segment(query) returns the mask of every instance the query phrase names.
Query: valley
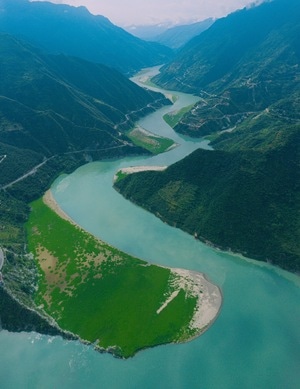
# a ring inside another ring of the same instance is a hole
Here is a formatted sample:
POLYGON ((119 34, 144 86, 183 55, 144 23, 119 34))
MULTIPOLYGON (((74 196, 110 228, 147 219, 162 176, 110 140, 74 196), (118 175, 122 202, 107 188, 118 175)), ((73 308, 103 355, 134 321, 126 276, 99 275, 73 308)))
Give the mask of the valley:
POLYGON ((95 16, 86 8, 40 1, 2 0, 0 7, 0 344, 0 375, 5 388, 73 388, 92 387, 130 389, 134 387, 193 388, 297 388, 299 380, 299 331, 300 207, 299 0, 275 0, 248 6, 224 17, 169 30, 162 38, 169 47, 135 38, 102 16, 95 16))
MULTIPOLYGON (((230 388, 236 382, 247 382, 247 385, 262 388, 261 380, 275 386, 279 384, 291 388, 295 388, 295 380, 298 375, 293 357, 295 349, 289 341, 291 336, 295 343, 299 336, 299 329, 295 319, 299 298, 299 280, 297 276, 265 263, 211 248, 178 229, 169 226, 150 213, 126 200, 112 188, 112 180, 117 171, 130 167, 134 170, 142 169, 146 166, 165 166, 181 160, 187 154, 201 146, 205 147, 207 143, 200 140, 183 139, 174 133, 173 138, 181 145, 168 152, 146 159, 140 157, 114 161, 98 162, 83 166, 72 174, 58 179, 50 189, 61 208, 84 228, 115 247, 152 263, 174 268, 180 267, 205 273, 210 280, 221 288, 223 297, 223 305, 217 319, 211 327, 203 335, 183 345, 159 347, 137 355, 124 368, 116 363, 110 364, 106 357, 100 358, 107 371, 100 374, 90 373, 89 377, 97 377, 108 387, 113 384, 128 387, 123 381, 130 382, 131 376, 130 367, 134 370, 137 378, 152 385, 164 385, 169 386, 174 364, 179 363, 178 368, 179 376, 174 377, 173 383, 178 380, 183 387, 202 380, 206 387, 225 385, 230 388), (231 366, 239 366, 238 373, 228 375, 231 366), (261 356, 258 363, 256 356, 258 352, 261 356), (154 371, 149 370, 149 366, 154 366, 154 371), (217 365, 219 374, 214 373, 217 365), (275 359, 268 356, 271 352, 275 359), (186 364, 193 367, 188 369, 186 364)), ((160 128, 160 134, 167 135, 172 131, 162 118, 166 110, 179 108, 175 106, 162 109, 139 121, 138 124, 150 131, 160 128)), ((87 350, 89 363, 98 363, 87 350)), ((185 100, 185 106, 192 102, 185 100)), ((77 363, 81 360, 78 354, 77 363)))
MULTIPOLYGON (((21 303, 26 311, 26 305, 38 313, 39 320, 30 317, 30 313, 22 313, 29 318, 23 322, 23 329, 32 328, 31 322, 51 334, 57 331, 67 338, 77 338, 84 342, 92 343, 97 350, 109 352, 118 357, 127 358, 132 356, 141 349, 172 342, 184 342, 199 335, 207 329, 218 314, 221 304, 221 295, 219 289, 197 273, 177 269, 176 272, 167 268, 149 264, 119 251, 94 237, 78 227, 67 217, 67 224, 47 208, 52 208, 65 219, 64 215, 48 191, 44 197, 45 204, 40 200, 30 204, 30 213, 26 228, 27 253, 22 261, 16 261, 11 253, 4 274, 4 289, 17 298, 16 303, 21 303), (87 310, 79 321, 76 306, 85 306, 87 310), (98 303, 91 297, 95 294, 104 298, 98 298, 98 303), (126 313, 120 308, 127 305, 126 313), (145 331, 145 322, 150 324, 145 331), (142 308, 146 301, 147 310, 142 308), (127 284, 128 294, 124 292, 127 284), (73 245, 72 241, 76 242, 76 249, 73 245), (107 325, 112 329, 107 331, 107 325), (23 275, 20 280, 21 271, 23 275)), ((26 188, 27 179, 37 179, 45 167, 52 163, 56 164, 60 158, 87 152, 87 150, 75 150, 46 158, 26 173, 1 187, 4 195, 10 189, 14 194, 18 186, 26 188)), ((152 145, 150 150, 155 156, 171 148, 176 144, 162 135, 156 135, 139 127, 129 134, 136 143, 139 136, 140 146, 146 149, 148 144, 152 145)), ((15 322, 15 330, 21 329, 17 316, 7 324, 5 308, 2 314, 4 318, 3 323, 8 329, 15 322)), ((141 113, 142 109, 125 114, 126 123, 133 116, 141 113)), ((121 146, 102 149, 107 151, 121 146)), ((161 96, 157 102, 165 100, 161 96)), ((4 294, 3 299, 10 303, 4 294)), ((148 104, 148 109, 154 109, 148 104)), ((125 140, 123 146, 128 146, 125 140)), ((152 92, 155 97, 157 93, 152 92)))
MULTIPOLYGON (((297 310, 299 288, 297 278, 271 266, 214 250, 183 233, 160 222, 157 218, 126 201, 112 188, 112 176, 121 168, 130 165, 146 165, 163 166, 181 159, 199 146, 206 147, 207 141, 186 140, 174 133, 173 137, 180 146, 168 152, 146 159, 140 157, 88 164, 75 171, 71 176, 61 176, 51 188, 53 195, 61 208, 86 230, 125 252, 148 261, 175 268, 183 267, 206 273, 213 282, 219 285, 225 298, 220 315, 212 327, 203 336, 196 339, 176 351, 172 346, 157 348, 158 352, 148 350, 141 359, 135 357, 130 364, 140 379, 145 379, 153 385, 169 381, 168 367, 173 366, 177 359, 184 359, 192 364, 196 360, 201 362, 192 374, 184 368, 180 369, 181 382, 185 384, 201 377, 207 385, 217 385, 228 377, 226 371, 232 364, 240 366, 236 379, 260 387, 260 381, 265 371, 272 371, 272 380, 267 376, 268 382, 283 383, 281 373, 283 367, 289 376, 284 381, 285 386, 292 388, 294 380, 297 375, 294 365, 289 356, 294 353, 288 346, 284 334, 287 330, 296 341, 299 327, 295 325, 295 314, 297 310), (267 356, 263 358, 263 371, 254 363, 258 351, 269 348, 273 344, 272 354, 276 356, 276 362, 270 360, 267 356), (206 374, 212 366, 210 362, 212 358, 216 366, 225 366, 224 374, 206 374), (159 357, 161 366, 155 375, 146 373, 145 367, 155 363, 159 357), (234 347, 239 348, 244 344, 242 363, 240 354, 228 352, 234 347), (238 335, 233 338, 229 336, 224 337, 224 329, 238 335), (256 342, 268 328, 268 337, 258 343, 256 342), (249 337, 253 345, 251 350, 243 340, 249 337), (226 347, 221 351, 218 346, 225 341, 226 347), (258 372, 249 376, 249 369, 258 372), (278 321, 278 309, 282 320, 278 321)), ((10 339, 4 331, 0 334, 1 344, 7 344, 11 350, 21 349, 27 351, 32 338, 36 344, 32 349, 31 362, 40 358, 38 350, 43 350, 43 356, 51 368, 56 369, 53 354, 61 360, 61 364, 68 370, 64 361, 72 360, 78 365, 75 382, 83 382, 85 367, 83 354, 94 367, 88 374, 90 380, 97 379, 108 382, 103 386, 110 387, 112 382, 122 387, 125 380, 131 381, 127 366, 125 371, 117 362, 110 363, 105 355, 92 354, 87 346, 82 346, 74 341, 65 343, 61 338, 35 337, 14 334, 14 338, 10 339), (96 373, 99 360, 104 364, 106 372, 100 371, 101 377, 96 373)), ((162 118, 166 113, 166 109, 178 109, 174 107, 164 108, 156 114, 140 120, 138 124, 150 131, 160 128, 160 135, 169 136, 172 131, 162 118)), ((184 105, 190 105, 193 95, 188 102, 183 94, 184 105)), ((58 382, 54 373, 49 383, 58 382)), ((32 369, 26 363, 27 375, 32 369)), ((10 358, 10 362, 13 367, 15 363, 10 358)))

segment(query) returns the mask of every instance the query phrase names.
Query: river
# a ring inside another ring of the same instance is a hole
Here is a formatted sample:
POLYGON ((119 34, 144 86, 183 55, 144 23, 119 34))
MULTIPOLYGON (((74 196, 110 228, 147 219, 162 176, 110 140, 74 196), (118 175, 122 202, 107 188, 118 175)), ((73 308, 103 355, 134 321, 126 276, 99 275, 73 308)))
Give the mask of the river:
POLYGON ((173 107, 165 107, 139 121, 140 125, 148 130, 174 139, 180 145, 169 152, 153 157, 126 158, 121 160, 90 163, 80 168, 70 175, 60 177, 52 186, 52 193, 62 208, 77 222, 87 230, 124 251, 154 263, 204 272, 210 280, 221 288, 224 300, 220 315, 210 329, 200 337, 186 344, 161 346, 138 353, 133 359, 119 361, 108 354, 100 354, 91 347, 72 341, 66 341, 58 337, 41 336, 36 334, 0 332, 0 387, 7 388, 129 388, 179 388, 220 388, 293 389, 299 387, 300 377, 299 363, 300 359, 300 278, 267 264, 216 250, 203 244, 180 230, 168 226, 148 212, 130 203, 112 188, 113 175, 119 168, 136 165, 168 165, 180 159, 199 147, 209 148, 207 142, 178 136, 162 119, 162 115, 169 110, 177 109, 196 101, 196 97, 176 92, 179 98, 173 107))

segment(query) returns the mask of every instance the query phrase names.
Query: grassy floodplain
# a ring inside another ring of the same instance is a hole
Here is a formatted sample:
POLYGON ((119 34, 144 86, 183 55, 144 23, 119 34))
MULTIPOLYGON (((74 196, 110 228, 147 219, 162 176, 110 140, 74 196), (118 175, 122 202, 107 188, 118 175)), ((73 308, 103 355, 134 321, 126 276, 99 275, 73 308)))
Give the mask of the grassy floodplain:
POLYGON ((109 350, 118 356, 126 358, 134 355, 138 350, 166 343, 184 341, 198 334, 199 330, 190 325, 201 294, 198 290, 198 296, 193 295, 176 281, 176 276, 169 269, 153 265, 132 257, 104 243, 69 221, 65 220, 44 203, 43 198, 31 203, 32 210, 26 227, 29 249, 35 255, 40 271, 38 287, 35 297, 36 304, 53 318, 61 328, 77 335, 83 340, 94 344, 98 347, 109 350))
POLYGON ((153 154, 157 154, 165 152, 177 144, 171 139, 167 138, 151 133, 147 131, 141 127, 138 126, 133 129, 129 131, 127 135, 130 139, 136 146, 140 146, 149 151, 153 154))

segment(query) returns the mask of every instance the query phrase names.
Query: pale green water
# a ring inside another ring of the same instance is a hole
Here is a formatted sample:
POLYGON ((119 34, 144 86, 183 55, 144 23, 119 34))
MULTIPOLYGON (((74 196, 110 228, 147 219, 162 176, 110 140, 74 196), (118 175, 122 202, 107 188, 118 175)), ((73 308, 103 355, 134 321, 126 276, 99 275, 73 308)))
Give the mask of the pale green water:
MULTIPOLYGON (((35 334, 10 334, 5 331, 0 332, 0 387, 7 388, 201 388, 299 388, 300 376, 300 282, 298 277, 270 266, 214 250, 196 241, 190 236, 166 225, 149 213, 133 205, 112 189, 113 175, 118 168, 132 165, 159 164, 163 165, 173 163, 199 146, 199 142, 187 141, 177 136, 155 113, 139 123, 154 132, 173 137, 181 146, 163 155, 145 160, 141 158, 91 164, 84 166, 69 176, 61 178, 51 187, 55 197, 64 210, 85 228, 118 248, 152 262, 175 267, 182 267, 201 271, 222 288, 224 300, 221 312, 216 322, 204 335, 187 344, 163 346, 141 352, 132 359, 123 361, 106 354, 99 354, 90 347, 74 342, 66 342, 59 338, 42 337, 35 334)), ((182 105, 189 105, 192 97, 180 94, 182 105)))

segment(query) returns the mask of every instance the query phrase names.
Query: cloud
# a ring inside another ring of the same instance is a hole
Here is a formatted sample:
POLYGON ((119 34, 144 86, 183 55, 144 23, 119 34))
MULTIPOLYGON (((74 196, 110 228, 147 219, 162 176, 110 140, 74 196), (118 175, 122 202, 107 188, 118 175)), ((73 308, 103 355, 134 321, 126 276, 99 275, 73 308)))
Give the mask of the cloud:
POLYGON ((106 16, 114 23, 122 26, 134 24, 137 25, 154 24, 164 22, 171 22, 174 24, 181 24, 187 22, 202 20, 209 17, 222 17, 233 11, 244 7, 254 1, 244 0, 176 0, 119 0, 51 0, 51 2, 58 4, 69 4, 75 6, 85 5, 93 14, 100 14, 106 16))

